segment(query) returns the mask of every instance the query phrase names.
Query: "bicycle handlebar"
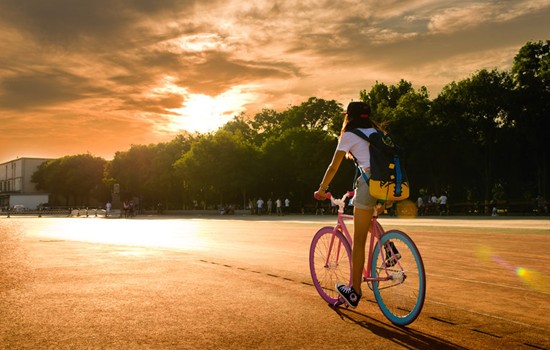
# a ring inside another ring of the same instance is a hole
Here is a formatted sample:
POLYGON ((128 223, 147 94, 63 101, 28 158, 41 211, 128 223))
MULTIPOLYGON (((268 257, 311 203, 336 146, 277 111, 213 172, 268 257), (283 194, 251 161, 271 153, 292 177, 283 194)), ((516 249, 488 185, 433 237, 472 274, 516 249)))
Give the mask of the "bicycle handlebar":
MULTIPOLYGON (((349 191, 340 199, 344 200, 346 198, 353 197, 355 193, 354 191, 349 191)), ((326 198, 325 199, 330 199, 331 201, 335 200, 339 200, 337 199, 335 199, 331 192, 327 192, 326 194, 326 198)), ((314 194, 314 198, 317 200, 325 200, 323 199, 322 199, 316 194, 314 194)))
MULTIPOLYGON (((338 205, 339 208, 339 212, 343 212, 344 209, 346 204, 345 203, 347 198, 352 197, 354 196, 355 192, 353 191, 347 191, 341 199, 334 198, 334 196, 329 192, 326 193, 326 199, 330 199, 331 203, 338 205)), ((322 200, 321 197, 320 199, 316 193, 314 196, 316 200, 322 200)))

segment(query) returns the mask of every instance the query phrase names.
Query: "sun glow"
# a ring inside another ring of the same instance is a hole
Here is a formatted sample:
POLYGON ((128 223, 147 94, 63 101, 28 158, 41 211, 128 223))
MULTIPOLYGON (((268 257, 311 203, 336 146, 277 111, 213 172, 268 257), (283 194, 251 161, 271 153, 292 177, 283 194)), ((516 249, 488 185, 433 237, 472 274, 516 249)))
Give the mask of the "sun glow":
POLYGON ((221 94, 214 97, 202 94, 188 94, 185 98, 185 102, 181 108, 169 110, 177 115, 171 117, 170 129, 175 131, 182 130, 186 130, 190 132, 198 132, 202 133, 216 130, 234 117, 245 111, 245 106, 254 100, 256 94, 243 87, 234 87, 229 90, 221 94))

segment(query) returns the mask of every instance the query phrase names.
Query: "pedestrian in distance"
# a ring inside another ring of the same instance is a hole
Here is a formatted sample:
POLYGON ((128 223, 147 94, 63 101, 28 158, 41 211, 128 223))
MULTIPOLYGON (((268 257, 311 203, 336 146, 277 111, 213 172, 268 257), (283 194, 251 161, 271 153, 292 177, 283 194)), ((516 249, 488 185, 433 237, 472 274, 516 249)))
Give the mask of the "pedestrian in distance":
POLYGON ((288 214, 290 214, 290 201, 287 196, 284 201, 285 205, 285 212, 288 214))
POLYGON ((104 216, 108 217, 110 216, 110 212, 112 207, 112 205, 110 201, 107 201, 106 206, 106 215, 104 216))
POLYGON ((279 198, 277 198, 276 203, 276 210, 277 216, 281 216, 283 215, 282 210, 282 200, 279 198))
POLYGON ((448 203, 447 205, 448 198, 446 194, 447 193, 442 193, 442 194, 438 199, 439 205, 439 209, 440 215, 448 215, 448 203))
POLYGON ((263 206, 264 202, 261 197, 257 200, 257 215, 262 215, 263 210, 263 206))
POLYGON ((271 215, 272 213, 273 202, 271 198, 272 197, 270 197, 267 202, 267 215, 271 215))
POLYGON ((419 196, 417 199, 417 208, 418 214, 419 216, 423 215, 424 207, 424 202, 422 196, 419 196))

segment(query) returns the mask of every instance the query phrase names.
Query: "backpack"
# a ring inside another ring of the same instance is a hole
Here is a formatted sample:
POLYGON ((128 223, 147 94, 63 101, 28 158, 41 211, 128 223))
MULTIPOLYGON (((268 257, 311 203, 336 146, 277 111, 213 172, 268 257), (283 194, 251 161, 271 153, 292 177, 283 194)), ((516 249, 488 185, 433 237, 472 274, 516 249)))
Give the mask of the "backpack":
POLYGON ((359 130, 355 129, 350 131, 356 135, 366 140, 370 143, 370 153, 371 177, 369 178, 358 164, 354 156, 356 165, 361 174, 369 186, 370 195, 376 198, 385 201, 399 201, 409 198, 409 185, 407 176, 400 161, 401 150, 392 140, 388 134, 378 130, 368 136, 359 130))

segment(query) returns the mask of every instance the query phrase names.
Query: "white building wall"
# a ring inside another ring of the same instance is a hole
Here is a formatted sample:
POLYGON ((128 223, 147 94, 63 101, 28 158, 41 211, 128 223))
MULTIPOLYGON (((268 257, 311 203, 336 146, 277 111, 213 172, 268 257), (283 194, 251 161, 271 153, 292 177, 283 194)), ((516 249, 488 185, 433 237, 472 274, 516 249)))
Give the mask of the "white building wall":
POLYGON ((48 203, 48 194, 38 191, 34 183, 32 183, 32 176, 41 164, 49 160, 42 158, 20 158, 0 164, 0 208, 11 207, 18 204, 23 205, 27 208, 34 209, 40 204, 48 203))
POLYGON ((35 184, 31 182, 32 176, 41 164, 50 159, 38 158, 19 158, 15 160, 0 164, 0 193, 19 193, 23 194, 36 193, 40 193, 36 189, 35 184))

